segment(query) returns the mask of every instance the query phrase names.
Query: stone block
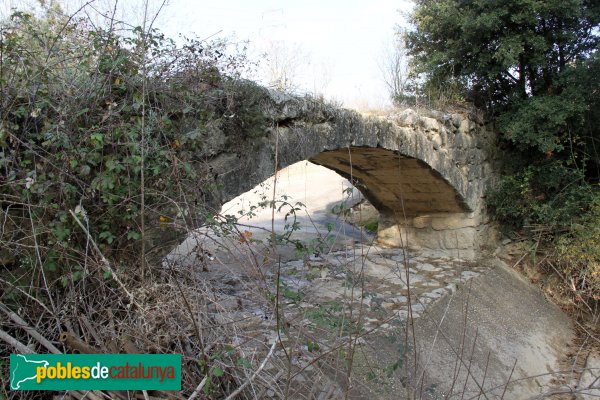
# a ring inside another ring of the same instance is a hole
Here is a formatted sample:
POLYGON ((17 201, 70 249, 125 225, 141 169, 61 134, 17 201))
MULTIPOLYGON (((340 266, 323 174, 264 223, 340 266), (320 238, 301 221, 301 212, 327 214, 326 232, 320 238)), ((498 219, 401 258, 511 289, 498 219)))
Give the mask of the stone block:
POLYGON ((452 114, 451 117, 451 121, 453 126, 457 128, 460 127, 461 123, 463 120, 463 116, 459 114, 452 114))
POLYGON ((447 230, 458 229, 468 227, 474 227, 478 225, 478 221, 473 218, 469 218, 463 214, 457 214, 446 216, 433 218, 431 222, 432 228, 435 230, 447 230))
POLYGON ((426 130, 431 131, 438 131, 440 127, 440 122, 433 118, 423 117, 421 117, 420 121, 420 125, 426 130))
POLYGON ((459 133, 468 134, 477 126, 468 119, 463 119, 460 124, 458 131, 459 133))
POLYGON ((418 115, 414 110, 410 109, 406 109, 396 117, 396 122, 400 125, 406 126, 410 126, 414 125, 419 121, 419 117, 418 115))
POLYGON ((448 249, 473 249, 476 243, 477 232, 476 228, 468 227, 466 228, 445 231, 442 240, 442 247, 448 249))
POLYGON ((430 227, 431 221, 431 217, 429 216, 418 216, 413 219, 413 226, 418 229, 421 229, 430 227))
POLYGON ((442 138, 440 134, 435 134, 431 140, 433 147, 435 150, 439 150, 442 147, 443 143, 443 142, 442 138))

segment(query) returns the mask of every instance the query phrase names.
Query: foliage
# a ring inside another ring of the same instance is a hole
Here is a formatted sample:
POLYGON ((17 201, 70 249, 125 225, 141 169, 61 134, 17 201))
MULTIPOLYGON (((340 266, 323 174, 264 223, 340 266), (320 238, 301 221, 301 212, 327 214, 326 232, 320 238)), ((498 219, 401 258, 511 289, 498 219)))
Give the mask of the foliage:
POLYGON ((416 70, 426 76, 425 88, 453 88, 451 92, 461 91, 466 98, 486 107, 498 116, 498 125, 505 138, 517 147, 527 159, 537 152, 548 156, 568 159, 579 168, 593 168, 598 178, 599 157, 595 143, 600 137, 595 111, 599 105, 600 78, 598 73, 600 68, 597 50, 600 40, 597 27, 600 22, 600 7, 594 2, 585 0, 553 1, 523 0, 515 2, 493 3, 478 1, 437 0, 433 1, 419 1, 411 19, 417 29, 407 34, 407 46, 414 60, 416 70))
POLYGON ((406 50, 404 37, 405 33, 402 31, 398 31, 391 44, 387 45, 378 60, 378 66, 384 83, 387 89, 390 98, 395 105, 405 105, 413 103, 415 99, 415 83, 409 65, 409 58, 406 50))
POLYGON ((379 224, 378 221, 370 221, 364 224, 364 228, 368 231, 372 233, 377 233, 379 224))
POLYGON ((528 0, 501 2, 442 0, 428 1, 418 0, 411 21, 417 29, 408 33, 408 50, 414 57, 418 71, 427 74, 429 80, 447 81, 460 78, 466 87, 474 89, 494 103, 504 103, 512 96, 525 97, 546 92, 555 84, 554 79, 570 64, 593 53, 598 43, 596 28, 600 18, 600 10, 596 2, 586 0, 552 1, 528 0))
POLYGON ((488 206, 493 214, 507 225, 515 229, 520 229, 525 225, 540 224, 545 226, 552 231, 565 229, 573 223, 575 217, 579 218, 587 213, 593 198, 598 196, 593 187, 585 182, 581 171, 567 168, 561 162, 550 161, 539 165, 529 165, 515 173, 505 176, 497 186, 488 193, 487 200, 488 206))
MULTIPOLYGON (((536 232, 546 232, 546 242, 560 243, 563 269, 570 276, 582 275, 575 280, 594 287, 590 265, 598 265, 579 259, 585 254, 596 255, 600 246, 597 235, 587 236, 596 231, 590 222, 598 222, 595 203, 600 196, 598 185, 600 178, 600 126, 597 111, 600 107, 600 55, 597 50, 600 43, 600 4, 591 0, 523 0, 508 2, 441 0, 418 0, 411 19, 415 29, 407 35, 407 46, 416 70, 425 75, 425 88, 452 88, 480 106, 484 106, 495 119, 510 158, 504 176, 496 187, 488 193, 487 202, 492 214, 509 228, 520 229, 540 225, 536 232)), ((600 292, 600 286, 595 286, 596 294, 600 292)), ((577 284, 585 291, 583 284, 577 284)))
POLYGON ((109 260, 119 263, 140 257, 138 244, 143 238, 142 217, 148 226, 164 226, 164 221, 180 220, 195 227, 206 200, 210 201, 212 188, 203 164, 223 143, 207 146, 207 138, 222 137, 225 130, 235 135, 247 134, 239 127, 256 122, 252 107, 244 109, 241 105, 237 75, 246 63, 244 56, 227 56, 222 42, 210 44, 190 39, 181 48, 154 29, 145 33, 139 26, 120 35, 85 20, 66 16, 56 8, 40 19, 19 11, 2 23, 0 42, 0 92, 0 152, 2 217, 9 222, 2 232, 3 262, 13 268, 41 264, 49 271, 76 265, 90 252, 89 241, 70 213, 74 211, 109 260))
POLYGON ((571 288, 576 290, 578 298, 592 298, 598 302, 600 299, 600 197, 597 197, 594 201, 590 211, 586 218, 574 224, 566 235, 561 236, 557 242, 557 248, 562 269, 570 283, 571 288))

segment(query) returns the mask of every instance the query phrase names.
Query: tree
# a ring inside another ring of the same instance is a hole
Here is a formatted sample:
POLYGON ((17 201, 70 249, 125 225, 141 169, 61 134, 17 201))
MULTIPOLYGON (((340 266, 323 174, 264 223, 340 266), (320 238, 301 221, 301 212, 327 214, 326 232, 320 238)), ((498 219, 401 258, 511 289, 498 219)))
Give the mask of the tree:
POLYGON ((593 110, 598 108, 600 83, 597 73, 600 61, 597 52, 600 41, 598 27, 600 20, 600 4, 593 0, 523 0, 507 2, 444 0, 427 1, 419 0, 410 20, 416 29, 407 34, 407 46, 417 72, 425 74, 426 86, 457 85, 470 100, 496 113, 501 131, 516 147, 534 157, 557 157, 580 167, 586 164, 586 175, 593 173, 598 178, 599 155, 597 151, 600 139, 598 125, 590 123, 596 118, 593 110))
POLYGON ((386 45, 378 61, 378 66, 380 70, 383 81, 387 87, 390 98, 395 104, 402 104, 411 98, 411 84, 409 63, 409 59, 405 45, 403 32, 399 32, 391 44, 386 45))
POLYGON ((597 29, 600 18, 600 7, 596 0, 523 0, 506 2, 449 0, 418 0, 410 21, 417 28, 408 34, 407 44, 410 54, 414 57, 417 70, 427 74, 429 82, 461 79, 465 86, 494 103, 506 103, 515 95, 521 98, 552 92, 557 77, 574 63, 591 56, 597 50, 599 38, 597 29))
POLYGON ((288 45, 281 41, 275 41, 270 43, 266 53, 266 58, 264 66, 267 80, 269 86, 281 91, 296 91, 299 87, 298 79, 302 72, 302 70, 306 63, 306 56, 302 49, 298 44, 288 45))

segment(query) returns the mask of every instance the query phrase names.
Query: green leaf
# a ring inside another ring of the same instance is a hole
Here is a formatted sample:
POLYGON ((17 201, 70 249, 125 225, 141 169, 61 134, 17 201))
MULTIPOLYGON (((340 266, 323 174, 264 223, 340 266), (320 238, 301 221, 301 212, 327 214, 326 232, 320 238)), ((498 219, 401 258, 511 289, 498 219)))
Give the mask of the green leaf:
POLYGON ((63 242, 69 237, 70 233, 70 229, 62 225, 60 225, 53 229, 53 232, 58 241, 63 242))
POLYGON ((250 369, 252 368, 252 364, 246 359, 244 358, 240 358, 236 361, 236 365, 243 368, 250 369))
POLYGON ((226 344, 224 347, 225 352, 229 354, 231 354, 235 352, 235 347, 231 346, 233 345, 226 344))
POLYGON ((217 367, 213 367, 211 370, 211 375, 215 377, 220 377, 224 375, 224 371, 221 368, 217 367))
POLYGON ((203 389, 205 395, 208 396, 209 396, 210 392, 211 392, 212 386, 213 385, 211 377, 209 376, 203 389))
POLYGON ((285 298, 295 301, 299 301, 303 298, 302 294, 298 292, 288 288, 285 288, 282 293, 285 298))
POLYGON ((116 237, 109 231, 104 231, 99 234, 99 237, 109 244, 112 244, 114 240, 116 237))
POLYGON ((308 341, 307 345, 308 351, 312 352, 317 351, 321 348, 320 347, 318 343, 310 341, 308 341))
POLYGON ((129 240, 138 240, 141 238, 141 234, 138 232, 134 231, 130 231, 129 233, 128 231, 127 238, 129 240))

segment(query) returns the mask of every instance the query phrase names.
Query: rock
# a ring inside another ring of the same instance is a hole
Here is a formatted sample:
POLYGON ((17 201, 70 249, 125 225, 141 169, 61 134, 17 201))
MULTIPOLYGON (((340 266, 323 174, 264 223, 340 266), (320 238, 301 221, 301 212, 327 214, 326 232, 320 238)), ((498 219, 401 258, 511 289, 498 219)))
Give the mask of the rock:
POLYGON ((468 214, 452 214, 447 216, 440 216, 436 218, 432 218, 431 223, 433 229, 438 230, 458 229, 468 227, 473 227, 478 226, 481 222, 479 218, 473 217, 468 214))
POLYGON ((440 124, 437 119, 425 117, 421 117, 420 119, 420 123, 423 128, 427 131, 438 131, 440 127, 440 124))
POLYGON ((453 114, 451 115, 451 119, 452 125, 456 128, 458 128, 461 124, 461 123, 464 118, 462 115, 458 114, 453 114))
POLYGON ((447 291, 443 288, 439 288, 435 290, 434 290, 431 292, 425 294, 424 296, 425 296, 431 299, 438 299, 443 296, 446 292, 447 291))
POLYGON ((425 309, 423 304, 417 303, 418 304, 413 304, 412 303, 411 308, 414 314, 415 311, 416 312, 420 313, 421 312, 425 309))
POLYGON ((470 279, 476 277, 480 275, 478 272, 470 271, 464 271, 461 273, 461 277, 464 279, 470 279))
POLYGON ((580 378, 578 385, 579 392, 583 400, 590 400, 600 398, 600 356, 593 353, 590 353, 587 360, 580 378))
POLYGON ((462 134, 468 134, 470 133, 472 128, 474 128, 474 124, 472 123, 470 119, 462 119, 459 126, 458 132, 462 134))
POLYGON ((436 134, 431 140, 434 150, 438 150, 442 147, 443 143, 442 138, 439 134, 436 134))
POLYGON ((405 296, 396 296, 398 297, 393 297, 388 299, 388 301, 390 301, 393 303, 403 303, 403 304, 407 302, 407 297, 405 296))
POLYGON ((476 238, 477 231, 473 228, 465 228, 461 229, 458 229, 451 232, 444 236, 442 243, 445 249, 469 249, 473 248, 476 238))
POLYGON ((413 220, 413 225, 415 228, 422 229, 430 226, 431 217, 427 216, 418 216, 420 217, 415 217, 413 220))
POLYGON ((441 269, 430 264, 425 263, 423 264, 417 264, 417 269, 421 271, 432 272, 437 272, 441 270, 441 269))

